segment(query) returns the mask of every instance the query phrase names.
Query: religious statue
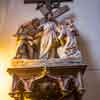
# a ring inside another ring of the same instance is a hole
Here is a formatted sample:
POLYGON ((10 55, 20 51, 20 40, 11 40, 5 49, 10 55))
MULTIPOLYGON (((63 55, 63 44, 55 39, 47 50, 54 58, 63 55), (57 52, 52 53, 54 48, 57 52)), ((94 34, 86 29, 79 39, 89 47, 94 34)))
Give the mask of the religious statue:
POLYGON ((59 31, 60 35, 59 34, 58 38, 60 41, 61 45, 57 50, 57 52, 60 58, 64 59, 68 59, 66 58, 71 59, 75 59, 73 58, 78 59, 80 60, 81 58, 81 54, 79 49, 78 48, 76 37, 78 35, 78 31, 76 29, 74 25, 74 21, 73 17, 69 17, 64 21, 66 22, 61 23, 59 27, 59 31))
POLYGON ((16 34, 17 38, 17 44, 18 42, 16 56, 15 58, 20 59, 20 58, 35 59, 39 59, 37 58, 44 59, 56 58, 67 59, 76 59, 81 60, 82 57, 81 56, 80 50, 78 48, 76 36, 79 35, 77 30, 74 24, 74 18, 71 16, 67 18, 63 23, 63 21, 60 23, 54 19, 53 15, 50 11, 45 17, 46 22, 42 24, 40 24, 40 20, 38 19, 37 18, 25 24, 21 25, 21 26, 17 32, 16 34), (61 44, 61 46, 58 45, 61 44))
POLYGON ((85 90, 84 88, 83 79, 83 75, 85 70, 87 66, 86 65, 82 63, 82 58, 81 53, 78 47, 77 38, 78 34, 79 35, 78 31, 75 26, 74 21, 74 17, 73 15, 68 17, 63 21, 62 19, 61 22, 60 22, 58 17, 70 10, 68 5, 64 6, 61 6, 61 2, 67 1, 65 2, 72 1, 74 0, 24 0, 28 2, 30 2, 28 1, 36 2, 37 6, 37 7, 43 15, 44 17, 40 19, 36 18, 26 23, 21 25, 15 35, 14 35, 17 39, 17 46, 16 55, 12 61, 11 62, 10 69, 9 67, 7 71, 13 76, 12 88, 12 92, 8 94, 15 99, 13 100, 28 100, 26 99, 33 100, 81 100, 81 98, 85 90))
POLYGON ((38 42, 34 40, 38 38, 34 37, 36 36, 36 33, 40 32, 38 31, 37 30, 37 29, 40 24, 40 23, 39 19, 35 18, 37 19, 34 19, 31 21, 20 26, 20 27, 17 32, 14 36, 18 37, 17 38, 17 48, 16 57, 14 58, 18 59, 25 58, 30 59, 37 58, 38 51, 39 47, 38 49, 37 44, 36 42, 38 42))
POLYGON ((57 24, 53 17, 52 13, 48 13, 46 16, 46 18, 47 22, 42 25, 43 28, 43 32, 41 40, 40 51, 40 58, 43 59, 55 58, 56 56, 57 42, 57 32, 56 27, 57 29, 57 24))

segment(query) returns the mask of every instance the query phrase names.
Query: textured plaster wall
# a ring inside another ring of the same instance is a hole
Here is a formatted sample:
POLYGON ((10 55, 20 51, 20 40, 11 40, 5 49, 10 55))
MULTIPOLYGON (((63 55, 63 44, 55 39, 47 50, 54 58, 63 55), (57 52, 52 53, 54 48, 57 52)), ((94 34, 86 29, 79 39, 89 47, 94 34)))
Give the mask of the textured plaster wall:
MULTIPOLYGON (((87 90, 84 96, 83 100, 99 100, 100 98, 100 10, 99 12, 100 4, 100 0, 74 0, 74 2, 72 6, 72 9, 75 14, 77 17, 76 24, 80 32, 80 47, 83 53, 84 58, 85 60, 89 65, 87 70, 84 76, 84 79, 86 86, 85 86, 87 90)), ((6 51, 8 49, 10 50, 5 54, 7 55, 11 55, 15 53, 15 40, 12 36, 16 31, 19 25, 20 25, 23 23, 28 21, 37 16, 40 17, 42 16, 38 10, 38 12, 34 10, 35 6, 32 5, 34 4, 24 5, 23 0, 0 0, 0 44, 3 43, 3 45, 0 45, 0 49, 1 47, 2 49, 0 52, 6 51)))
POLYGON ((100 44, 99 46, 100 42, 100 13, 99 9, 100 5, 100 0, 75 0, 74 7, 73 7, 75 12, 78 17, 77 27, 79 28, 81 36, 81 45, 84 56, 85 54, 85 59, 88 63, 89 64, 88 69, 85 74, 84 78, 87 90, 83 100, 99 100, 100 98, 100 59, 99 61, 100 55, 100 44))

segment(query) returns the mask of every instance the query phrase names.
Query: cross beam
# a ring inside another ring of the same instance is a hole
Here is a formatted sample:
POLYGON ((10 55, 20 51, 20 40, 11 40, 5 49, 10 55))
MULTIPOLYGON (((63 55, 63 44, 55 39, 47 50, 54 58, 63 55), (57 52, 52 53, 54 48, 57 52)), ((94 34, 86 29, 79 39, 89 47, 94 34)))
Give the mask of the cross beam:
MULTIPOLYGON (((26 4, 29 3, 45 3, 46 0, 24 0, 24 4, 25 2, 26 4)), ((74 0, 48 0, 46 1, 51 1, 51 3, 56 2, 72 2, 74 0)))
POLYGON ((56 12, 57 14, 54 14, 54 16, 58 16, 64 13, 69 10, 69 7, 67 6, 67 8, 66 7, 63 7, 63 9, 59 7, 61 7, 60 5, 62 2, 72 2, 73 0, 24 0, 24 2, 25 4, 28 4, 28 3, 34 3, 37 4, 37 7, 36 7, 37 10, 40 10, 40 11, 45 16, 47 13, 49 13, 53 11, 53 9, 57 8, 57 12, 56 12), (67 9, 67 10, 66 9, 67 9), (58 11, 59 10, 59 11, 58 11))

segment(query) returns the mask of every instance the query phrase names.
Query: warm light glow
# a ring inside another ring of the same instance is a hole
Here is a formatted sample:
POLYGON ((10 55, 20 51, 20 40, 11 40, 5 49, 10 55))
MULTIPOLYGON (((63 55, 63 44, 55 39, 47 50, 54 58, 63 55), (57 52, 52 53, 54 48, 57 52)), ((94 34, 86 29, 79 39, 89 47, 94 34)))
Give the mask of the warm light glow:
POLYGON ((10 58, 7 54, 7 53, 10 54, 7 52, 1 52, 0 50, 0 100, 11 100, 10 96, 8 94, 10 90, 12 81, 12 77, 10 76, 9 75, 6 71, 7 71, 7 69, 9 62, 9 58, 10 58))

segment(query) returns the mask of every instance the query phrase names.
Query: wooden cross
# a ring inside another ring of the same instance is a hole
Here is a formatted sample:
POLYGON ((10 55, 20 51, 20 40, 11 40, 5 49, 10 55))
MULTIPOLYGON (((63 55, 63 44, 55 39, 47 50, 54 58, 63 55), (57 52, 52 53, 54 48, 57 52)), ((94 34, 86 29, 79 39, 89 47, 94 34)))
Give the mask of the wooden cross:
POLYGON ((54 17, 57 17, 70 10, 68 6, 68 5, 64 7, 60 7, 60 3, 65 2, 71 2, 74 0, 24 0, 24 3, 27 4, 34 3, 32 4, 37 4, 36 10, 37 9, 39 9, 41 13, 45 16, 47 13, 52 12, 53 9, 56 8, 58 9, 54 12, 53 13, 54 17))
POLYGON ((47 1, 56 2, 72 2, 74 0, 24 0, 24 3, 41 3, 46 1, 49 2, 47 1))

